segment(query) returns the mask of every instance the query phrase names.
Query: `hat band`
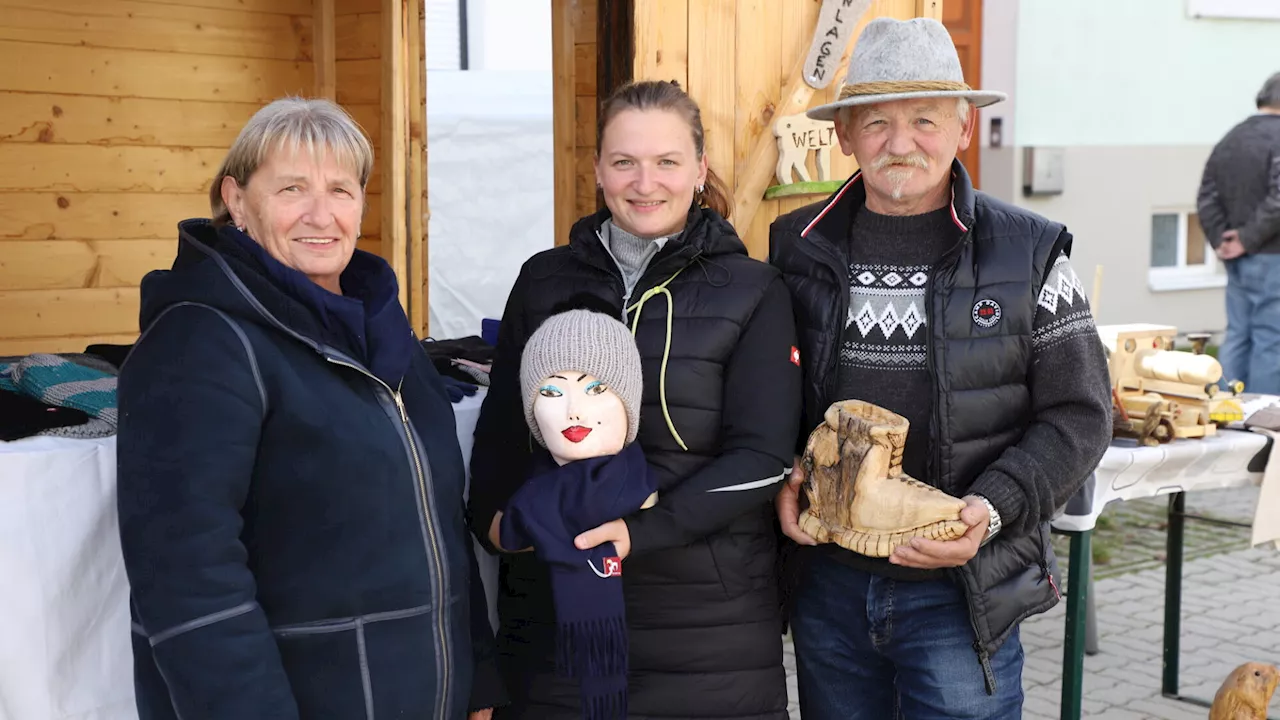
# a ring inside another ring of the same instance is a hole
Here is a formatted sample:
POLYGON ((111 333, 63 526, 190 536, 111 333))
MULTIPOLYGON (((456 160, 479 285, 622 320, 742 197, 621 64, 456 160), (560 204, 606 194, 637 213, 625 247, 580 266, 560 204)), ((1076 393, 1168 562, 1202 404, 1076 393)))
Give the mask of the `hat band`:
POLYGON ((839 94, 839 100, 860 96, 910 93, 921 92, 968 92, 972 90, 966 83, 953 81, 884 81, 858 83, 843 86, 839 94))

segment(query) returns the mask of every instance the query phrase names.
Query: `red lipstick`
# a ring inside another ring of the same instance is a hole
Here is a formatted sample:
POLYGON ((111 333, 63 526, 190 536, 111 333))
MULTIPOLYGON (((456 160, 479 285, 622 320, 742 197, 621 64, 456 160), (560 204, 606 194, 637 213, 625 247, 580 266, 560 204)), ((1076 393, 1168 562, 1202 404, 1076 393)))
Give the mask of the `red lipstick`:
POLYGON ((590 428, 579 426, 572 426, 562 431, 562 435, 571 442, 576 443, 582 442, 592 431, 590 428))

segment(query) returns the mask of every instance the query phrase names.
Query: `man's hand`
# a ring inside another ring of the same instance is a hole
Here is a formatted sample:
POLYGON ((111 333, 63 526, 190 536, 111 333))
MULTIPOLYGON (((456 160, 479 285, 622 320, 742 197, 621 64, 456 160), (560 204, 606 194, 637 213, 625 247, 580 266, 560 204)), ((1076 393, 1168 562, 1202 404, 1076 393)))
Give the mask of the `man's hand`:
POLYGON ((895 549, 889 559, 893 564, 922 569, 935 569, 961 566, 974 557, 986 535, 990 517, 985 504, 975 496, 965 496, 967 506, 961 510, 960 520, 971 527, 958 539, 947 541, 937 541, 919 537, 911 539, 909 545, 902 545, 895 549))
POLYGON ((629 530, 624 520, 618 519, 604 524, 594 529, 585 532, 577 536, 574 541, 575 547, 581 550, 587 550, 598 546, 606 542, 613 542, 619 559, 624 559, 629 555, 631 544, 629 530))
POLYGON ((503 515, 503 511, 497 511, 489 529, 488 538, 494 548, 502 552, 512 553, 513 552, 529 552, 534 549, 532 546, 516 551, 507 550, 500 545, 500 525, 503 515))
POLYGON ((468 714, 468 720, 491 720, 493 713, 493 708, 488 708, 486 709, 473 711, 468 714))
POLYGON ((787 481, 779 491, 775 499, 776 512, 782 529, 785 535, 799 544, 812 546, 817 544, 813 538, 801 530, 798 524, 799 516, 799 495, 801 486, 806 478, 798 456, 794 462, 792 471, 787 481))
POLYGON ((1236 259, 1246 253, 1241 242, 1240 242, 1238 230, 1227 230, 1222 235, 1222 241, 1215 251, 1219 259, 1226 260, 1236 259))

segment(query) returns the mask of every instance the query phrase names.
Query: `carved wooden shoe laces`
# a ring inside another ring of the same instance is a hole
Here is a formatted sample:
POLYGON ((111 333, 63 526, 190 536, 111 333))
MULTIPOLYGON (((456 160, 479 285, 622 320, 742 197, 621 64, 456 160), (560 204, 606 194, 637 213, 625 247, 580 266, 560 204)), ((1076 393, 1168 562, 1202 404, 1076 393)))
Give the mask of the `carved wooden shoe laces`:
POLYGON ((811 433, 801 463, 806 475, 805 492, 811 506, 800 514, 800 528, 819 542, 831 542, 868 557, 887 557, 898 546, 917 536, 944 541, 961 537, 968 528, 959 518, 965 502, 904 474, 900 465, 909 423, 904 417, 863 401, 850 400, 832 404, 824 415, 825 422, 811 433))

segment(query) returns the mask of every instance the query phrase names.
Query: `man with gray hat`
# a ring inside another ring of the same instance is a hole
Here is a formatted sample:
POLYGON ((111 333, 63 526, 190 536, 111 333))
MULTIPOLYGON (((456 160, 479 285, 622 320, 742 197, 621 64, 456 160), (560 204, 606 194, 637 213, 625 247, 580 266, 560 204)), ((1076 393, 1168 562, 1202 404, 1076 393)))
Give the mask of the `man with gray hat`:
POLYGON ((804 375, 803 430, 796 452, 832 402, 859 398, 905 416, 910 423, 902 461, 904 472, 968 502, 960 517, 971 529, 956 541, 913 540, 886 559, 866 557, 832 544, 818 545, 798 527, 800 464, 777 499, 779 521, 790 540, 784 597, 796 649, 801 713, 808 720, 864 718, 1020 718, 1022 705, 1020 621, 1055 605, 1061 596, 1047 522, 1093 472, 1111 438, 1108 366, 1082 286, 1066 259, 1073 239, 1063 226, 975 191, 956 154, 970 144, 978 108, 1003 100, 1004 94, 971 89, 964 81, 957 53, 946 29, 934 19, 878 19, 870 22, 857 43, 839 101, 809 110, 809 118, 833 120, 841 148, 862 168, 828 199, 779 217, 770 228, 770 261, 780 268, 793 295, 804 375))
POLYGON ((1219 352, 1226 381, 1243 380, 1246 391, 1280 395, 1280 72, 1269 77, 1255 98, 1258 112, 1236 125, 1215 146, 1205 166, 1198 195, 1197 211, 1206 238, 1226 266, 1228 281, 1226 297, 1227 333, 1219 352))

